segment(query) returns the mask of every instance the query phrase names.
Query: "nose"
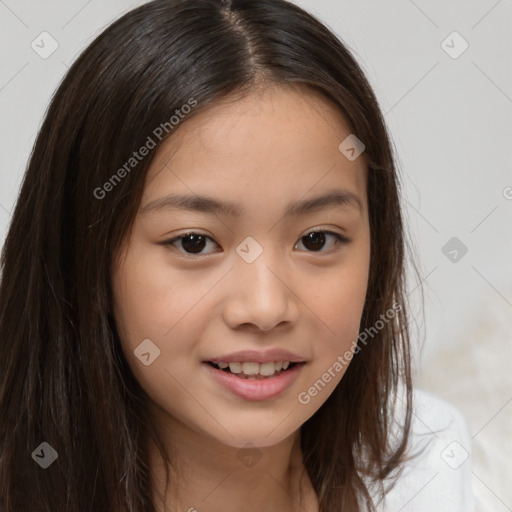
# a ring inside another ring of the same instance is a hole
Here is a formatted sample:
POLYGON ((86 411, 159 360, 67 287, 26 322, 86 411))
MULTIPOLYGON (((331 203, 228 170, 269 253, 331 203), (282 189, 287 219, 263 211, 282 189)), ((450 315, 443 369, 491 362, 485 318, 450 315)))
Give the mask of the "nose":
POLYGON ((249 264, 242 260, 237 261, 233 270, 230 274, 230 289, 223 311, 223 319, 228 326, 233 329, 251 329, 263 331, 269 331, 278 327, 282 328, 296 324, 299 314, 298 299, 293 290, 293 285, 288 272, 285 276, 281 266, 277 265, 274 258, 264 258, 264 252, 257 260, 249 264))

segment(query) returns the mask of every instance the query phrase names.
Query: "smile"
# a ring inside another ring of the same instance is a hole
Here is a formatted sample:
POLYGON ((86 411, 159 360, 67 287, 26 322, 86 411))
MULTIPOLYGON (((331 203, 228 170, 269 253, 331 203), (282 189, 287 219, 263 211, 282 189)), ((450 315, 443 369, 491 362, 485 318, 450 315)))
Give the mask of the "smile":
POLYGON ((204 362, 202 365, 214 381, 232 394, 245 400, 252 401, 268 400, 277 397, 291 387, 306 363, 296 363, 285 361, 260 363, 248 362, 204 362), (224 368, 220 368, 221 363, 224 368))
POLYGON ((288 361, 266 362, 261 364, 254 362, 225 362, 221 361, 217 363, 210 362, 208 363, 219 369, 245 379, 252 380, 267 378, 280 374, 281 372, 293 367, 297 363, 292 363, 288 361))

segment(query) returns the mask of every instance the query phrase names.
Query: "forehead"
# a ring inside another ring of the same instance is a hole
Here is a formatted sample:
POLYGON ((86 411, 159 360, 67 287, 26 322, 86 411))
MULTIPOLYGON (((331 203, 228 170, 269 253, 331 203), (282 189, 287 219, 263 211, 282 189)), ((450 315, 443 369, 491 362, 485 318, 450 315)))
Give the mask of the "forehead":
POLYGON ((350 127, 340 112, 329 100, 305 87, 276 86, 255 91, 242 98, 229 98, 182 122, 174 133, 161 145, 149 170, 143 205, 165 193, 174 192, 203 195, 208 190, 210 196, 220 194, 224 197, 234 198, 241 202, 252 199, 263 205, 287 196, 295 198, 337 186, 359 195, 365 203, 366 167, 363 157, 350 162, 338 149, 338 145, 351 133, 350 127))

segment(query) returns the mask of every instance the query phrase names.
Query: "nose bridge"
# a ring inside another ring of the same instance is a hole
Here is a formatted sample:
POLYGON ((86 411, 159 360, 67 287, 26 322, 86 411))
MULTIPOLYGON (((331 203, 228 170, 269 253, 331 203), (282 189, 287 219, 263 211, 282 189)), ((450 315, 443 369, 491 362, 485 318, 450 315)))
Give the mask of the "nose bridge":
MULTIPOLYGON (((236 258, 231 277, 234 283, 233 292, 230 296, 225 312, 226 321, 233 327, 240 324, 250 323, 256 325, 263 330, 268 330, 284 321, 291 322, 295 320, 297 315, 297 307, 294 303, 294 295, 290 290, 290 286, 280 274, 284 275, 283 262, 283 257, 270 247, 263 248, 255 259, 245 258, 243 254, 236 258)), ((255 247, 249 242, 249 252, 254 251, 255 247)), ((242 248, 248 249, 245 245, 241 244, 242 248)))
POLYGON ((254 297, 255 302, 261 301, 263 304, 270 302, 276 303, 286 298, 286 288, 280 280, 276 276, 282 267, 282 259, 278 258, 276 252, 269 247, 266 247, 254 262, 249 263, 245 261, 238 261, 235 270, 235 274, 240 280, 243 286, 243 290, 254 297))
POLYGON ((258 260, 249 265, 246 264, 240 265, 240 273, 242 273, 248 287, 253 293, 264 296, 268 295, 274 300, 284 293, 283 284, 276 276, 279 271, 279 265, 272 264, 275 259, 261 256, 258 260))

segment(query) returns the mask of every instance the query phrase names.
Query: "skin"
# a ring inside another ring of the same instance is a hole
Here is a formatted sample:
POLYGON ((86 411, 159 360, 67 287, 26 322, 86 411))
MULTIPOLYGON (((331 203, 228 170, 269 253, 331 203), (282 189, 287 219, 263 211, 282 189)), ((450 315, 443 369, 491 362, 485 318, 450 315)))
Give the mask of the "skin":
POLYGON ((125 355, 135 376, 151 399, 152 416, 176 464, 167 497, 163 497, 164 480, 162 463, 152 443, 149 448, 158 510, 185 511, 318 511, 318 504, 302 462, 299 427, 316 412, 342 378, 346 364, 307 405, 299 403, 298 394, 309 389, 357 339, 367 288, 370 252, 370 236, 366 190, 366 166, 362 157, 350 162, 337 147, 352 132, 341 114, 326 100, 305 88, 275 86, 254 91, 247 97, 219 104, 185 121, 159 149, 151 165, 136 222, 113 271, 114 312, 125 355), (282 347, 302 356, 307 361, 293 385, 275 399, 249 402, 230 393, 211 378, 202 361, 243 349, 265 350, 282 347), (239 217, 169 208, 143 211, 148 204, 169 194, 205 195, 221 201, 231 201, 246 209, 239 217), (361 205, 333 205, 300 216, 282 217, 287 204, 322 195, 335 189, 345 189, 358 197, 361 205), (208 237, 201 254, 188 254, 180 239, 171 247, 160 244, 192 230, 208 237), (331 231, 349 238, 349 243, 339 243, 329 234, 319 252, 311 250, 302 237, 311 232, 331 231), (246 263, 235 250, 248 235, 254 238, 264 251, 253 263, 246 263), (149 339, 160 349, 160 356, 146 367, 133 353, 144 339, 149 339), (238 455, 248 442, 259 459, 251 468, 244 465, 238 455))

